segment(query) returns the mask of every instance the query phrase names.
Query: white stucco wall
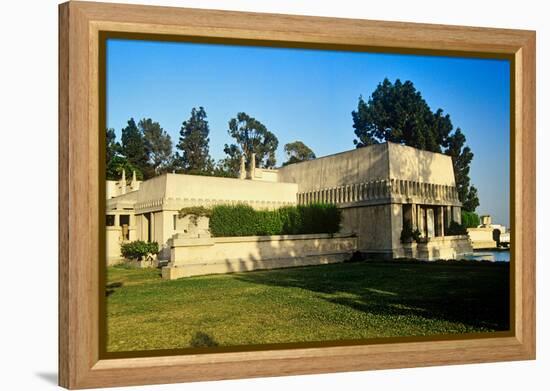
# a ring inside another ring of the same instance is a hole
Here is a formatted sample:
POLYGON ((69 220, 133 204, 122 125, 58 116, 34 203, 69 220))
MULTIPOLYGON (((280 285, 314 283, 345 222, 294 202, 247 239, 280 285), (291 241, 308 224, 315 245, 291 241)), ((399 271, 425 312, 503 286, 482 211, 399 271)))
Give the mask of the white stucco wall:
POLYGON ((166 188, 165 197, 174 199, 179 198, 220 200, 239 201, 261 201, 295 203, 296 197, 297 185, 293 183, 241 180, 241 179, 186 175, 176 174, 166 174, 166 188))
POLYGON ((287 165, 278 169, 279 181, 298 183, 298 192, 315 190, 362 182, 384 178, 388 178, 389 172, 389 166, 387 148, 387 144, 380 144, 362 148, 323 157, 300 163, 287 165))
POLYGON ((415 148, 389 142, 369 146, 319 158, 309 161, 285 166, 278 169, 279 181, 298 183, 300 192, 329 188, 356 183, 361 183, 381 179, 396 179, 450 186, 455 186, 455 181, 451 158, 443 154, 419 150, 415 148))
POLYGON ((387 143, 389 166, 389 176, 390 178, 450 186, 455 186, 455 180, 451 157, 443 154, 420 150, 411 147, 393 143, 387 143))
POLYGON ((179 174, 165 174, 146 181, 141 184, 139 191, 135 192, 135 202, 136 212, 155 211, 161 209, 178 210, 185 206, 198 205, 210 206, 215 204, 246 203, 259 208, 271 208, 295 204, 298 185, 293 183, 270 182, 266 181, 191 175, 179 174))

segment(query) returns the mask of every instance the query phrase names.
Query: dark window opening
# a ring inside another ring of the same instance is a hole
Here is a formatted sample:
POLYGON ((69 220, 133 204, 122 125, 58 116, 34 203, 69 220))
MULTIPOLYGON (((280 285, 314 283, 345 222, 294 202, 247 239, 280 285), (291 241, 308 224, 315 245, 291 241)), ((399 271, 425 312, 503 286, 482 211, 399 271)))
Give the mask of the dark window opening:
POLYGON ((120 226, 129 225, 129 215, 120 215, 120 226))
POLYGON ((122 228, 122 236, 124 240, 129 240, 129 215, 120 215, 119 217, 120 221, 120 225, 122 228))

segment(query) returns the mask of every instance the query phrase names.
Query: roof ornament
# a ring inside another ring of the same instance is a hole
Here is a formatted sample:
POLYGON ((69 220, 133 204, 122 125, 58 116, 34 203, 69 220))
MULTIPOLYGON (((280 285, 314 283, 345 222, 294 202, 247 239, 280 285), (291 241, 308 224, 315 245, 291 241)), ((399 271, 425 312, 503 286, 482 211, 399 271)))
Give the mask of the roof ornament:
POLYGON ((126 194, 126 175, 124 167, 122 170, 121 187, 121 192, 122 194, 126 194))
POLYGON ((246 179, 246 174, 245 161, 245 157, 243 153, 240 158, 240 166, 239 175, 239 179, 246 179))

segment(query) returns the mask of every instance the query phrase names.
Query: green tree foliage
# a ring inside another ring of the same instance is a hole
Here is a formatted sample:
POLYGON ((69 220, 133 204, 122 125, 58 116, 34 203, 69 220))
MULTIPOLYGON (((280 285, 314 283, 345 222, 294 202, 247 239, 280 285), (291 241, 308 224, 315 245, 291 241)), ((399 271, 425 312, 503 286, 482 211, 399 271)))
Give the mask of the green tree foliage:
POLYGON ((119 156, 121 148, 120 144, 116 140, 116 134, 114 129, 110 128, 106 130, 106 158, 105 162, 106 166, 106 176, 107 180, 117 180, 121 178, 118 171, 122 172, 122 160, 126 160, 119 156))
POLYGON ((233 171, 230 167, 234 167, 231 165, 231 166, 226 164, 226 159, 222 159, 213 165, 213 169, 211 173, 212 176, 233 178, 237 176, 238 174, 238 169, 237 171, 233 171))
POLYGON ((226 176, 231 177, 237 177, 239 173, 240 167, 240 158, 242 153, 241 149, 237 145, 233 144, 225 144, 224 151, 228 157, 221 159, 218 163, 218 167, 220 171, 226 173, 226 176))
POLYGON ((209 153, 209 128, 206 111, 203 107, 192 109, 190 118, 182 123, 179 141, 176 147, 181 153, 176 155, 176 166, 185 172, 197 174, 204 173, 210 173, 213 169, 213 163, 209 153))
POLYGON ((357 147, 361 147, 387 141, 409 145, 418 148, 436 152, 440 152, 437 135, 429 125, 432 115, 430 108, 410 80, 403 83, 398 79, 393 85, 387 78, 378 86, 366 103, 360 96, 357 111, 352 111, 353 126, 358 139, 353 140, 357 147))
POLYGON ((106 160, 107 164, 116 156, 120 153, 121 148, 120 143, 116 142, 116 137, 115 130, 111 128, 110 128, 106 130, 106 160))
POLYGON ((465 145, 467 139, 458 127, 453 133, 453 125, 449 115, 444 113, 442 109, 433 112, 411 81, 402 82, 398 79, 392 84, 387 78, 379 84, 367 101, 360 96, 357 109, 352 112, 353 125, 356 136, 354 143, 358 148, 387 141, 406 145, 433 152, 444 153, 452 157, 454 171, 458 194, 465 210, 474 211, 479 205, 476 188, 470 185, 469 169, 473 156, 471 149, 465 145))
POLYGON ((227 171, 236 176, 240 167, 240 158, 243 154, 245 157, 246 166, 249 167, 253 152, 256 154, 256 167, 269 168, 274 167, 276 163, 275 153, 278 146, 278 138, 271 132, 259 121, 243 112, 239 112, 237 116, 229 121, 229 127, 228 131, 229 135, 235 139, 235 144, 225 144, 224 151, 227 155, 222 164, 227 171))
POLYGON ((474 212, 468 212, 463 210, 461 213, 461 219, 462 225, 466 228, 475 228, 479 226, 480 224, 480 217, 474 212))
POLYGON ((287 143, 284 147, 285 152, 287 155, 287 161, 283 163, 283 166, 304 161, 315 159, 316 157, 315 153, 306 145, 301 141, 293 141, 295 142, 287 143))
POLYGON ((122 129, 121 142, 121 155, 124 156, 131 165, 139 170, 143 175, 145 179, 151 178, 154 174, 154 170, 149 162, 150 156, 150 150, 142 131, 137 126, 133 118, 128 121, 128 125, 122 129))
POLYGON ((480 204, 478 195, 477 190, 473 185, 470 185, 469 188, 466 198, 463 202, 463 209, 466 211, 474 212, 480 204))
POLYGON ((121 150, 122 148, 119 142, 116 141, 116 135, 114 129, 106 129, 106 180, 121 180, 122 171, 125 170, 127 175, 127 180, 131 179, 132 172, 135 171, 138 180, 143 180, 143 175, 140 169, 131 164, 126 157, 122 155, 121 150))
POLYGON ((149 164, 156 175, 162 174, 171 168, 173 158, 172 155, 172 141, 170 135, 162 128, 158 122, 154 122, 151 118, 146 119, 144 118, 138 123, 138 127, 144 139, 147 150, 149 154, 149 164))
POLYGON ((474 155, 469 147, 465 146, 466 138, 458 127, 455 132, 447 137, 447 147, 444 154, 450 155, 452 159, 456 185, 459 199, 463 204, 463 209, 470 212, 474 212, 479 205, 479 201, 476 188, 470 184, 470 176, 469 178, 470 164, 474 155))
POLYGON ((140 169, 132 165, 125 157, 121 156, 115 156, 106 164, 106 176, 107 180, 120 180, 122 175, 122 171, 125 170, 126 174, 127 182, 131 179, 132 172, 135 171, 137 180, 144 180, 143 174, 140 169))

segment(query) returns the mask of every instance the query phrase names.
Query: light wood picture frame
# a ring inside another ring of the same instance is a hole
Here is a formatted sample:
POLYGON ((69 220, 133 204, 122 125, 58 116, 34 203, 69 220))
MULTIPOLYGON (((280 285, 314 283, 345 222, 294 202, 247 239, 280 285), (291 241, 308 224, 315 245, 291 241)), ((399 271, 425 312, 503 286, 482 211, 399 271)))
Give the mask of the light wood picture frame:
POLYGON ((59 6, 59 385, 70 389, 304 374, 518 360, 526 360, 535 358, 535 141, 535 32, 518 30, 298 16, 70 1, 59 6), (100 347, 102 280, 98 260, 104 244, 100 236, 102 186, 100 179, 100 135, 102 131, 100 103, 101 52, 100 37, 103 32, 141 34, 167 40, 181 39, 202 42, 225 42, 287 47, 326 48, 393 53, 509 58, 512 64, 511 157, 511 217, 514 222, 512 234, 511 297, 513 315, 512 330, 508 335, 473 339, 453 338, 438 340, 398 341, 313 347, 141 357, 105 358, 100 347))

